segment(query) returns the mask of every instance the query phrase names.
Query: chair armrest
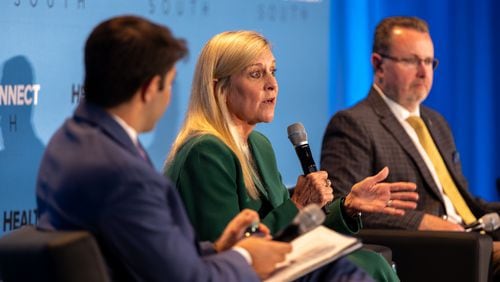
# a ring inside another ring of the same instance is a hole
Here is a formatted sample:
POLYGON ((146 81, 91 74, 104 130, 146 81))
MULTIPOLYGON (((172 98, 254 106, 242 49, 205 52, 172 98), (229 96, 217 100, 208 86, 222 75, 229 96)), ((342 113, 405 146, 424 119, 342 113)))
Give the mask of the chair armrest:
POLYGON ((396 264, 398 275, 402 281, 408 282, 415 281, 489 281, 488 270, 489 270, 492 251, 492 241, 491 237, 477 233, 434 231, 420 231, 364 229, 357 235, 364 243, 384 245, 392 249, 393 259, 396 264))

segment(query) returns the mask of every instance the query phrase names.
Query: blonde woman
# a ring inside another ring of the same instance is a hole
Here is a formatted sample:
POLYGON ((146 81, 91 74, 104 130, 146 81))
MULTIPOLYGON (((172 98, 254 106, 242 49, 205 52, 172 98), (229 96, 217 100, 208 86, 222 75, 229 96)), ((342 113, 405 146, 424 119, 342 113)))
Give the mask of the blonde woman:
MULTIPOLYGON (((260 34, 250 31, 222 32, 212 38, 203 48, 196 67, 189 106, 184 123, 174 143, 166 163, 165 174, 173 180, 179 190, 191 220, 200 239, 213 240, 218 237, 227 223, 243 209, 248 208, 258 212, 263 222, 274 234, 289 223, 301 208, 311 203, 328 206, 329 213, 325 225, 339 232, 350 234, 357 232, 361 226, 360 218, 355 216, 360 212, 380 212, 397 215, 405 214, 403 209, 415 208, 416 195, 413 191, 415 186, 409 183, 380 183, 388 174, 387 168, 355 185, 351 193, 344 198, 334 200, 327 172, 321 171, 298 177, 294 195, 290 198, 277 167, 274 151, 268 139, 254 129, 257 123, 273 121, 278 92, 278 84, 275 77, 276 61, 268 41, 260 34), (392 204, 389 208, 386 203, 390 200, 392 204)), ((348 257, 378 281, 400 281, 384 259, 377 254, 366 251, 358 251, 348 257)))

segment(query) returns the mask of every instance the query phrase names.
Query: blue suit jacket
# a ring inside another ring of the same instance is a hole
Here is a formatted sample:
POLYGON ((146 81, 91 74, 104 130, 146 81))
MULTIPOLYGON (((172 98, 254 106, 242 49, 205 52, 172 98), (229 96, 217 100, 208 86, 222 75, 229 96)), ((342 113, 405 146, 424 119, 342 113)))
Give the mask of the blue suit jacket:
POLYGON ((89 230, 97 239, 114 279, 144 281, 257 281, 258 277, 241 255, 234 251, 228 251, 215 255, 210 243, 198 244, 182 203, 175 189, 169 180, 156 172, 151 163, 141 158, 132 141, 120 125, 104 110, 83 101, 77 108, 73 117, 67 120, 52 138, 47 147, 42 161, 37 182, 37 200, 39 215, 39 226, 44 229, 54 230, 89 230))

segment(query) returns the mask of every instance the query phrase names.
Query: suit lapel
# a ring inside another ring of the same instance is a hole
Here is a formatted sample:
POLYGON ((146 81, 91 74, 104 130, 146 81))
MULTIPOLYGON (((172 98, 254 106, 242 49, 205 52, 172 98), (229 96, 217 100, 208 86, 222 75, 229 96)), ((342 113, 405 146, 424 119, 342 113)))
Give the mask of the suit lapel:
POLYGON ((266 166, 262 162, 262 157, 259 153, 258 149, 254 147, 256 145, 251 142, 251 138, 249 138, 251 153, 253 157, 255 165, 260 176, 260 181, 254 181, 255 184, 257 188, 261 194, 265 199, 269 199, 272 202, 273 197, 270 197, 266 188, 268 185, 266 177, 265 170, 262 168, 266 166))
MULTIPOLYGON (((113 141, 119 144, 119 146, 123 148, 139 158, 143 159, 133 142, 129 136, 125 131, 111 116, 111 115, 101 108, 97 106, 93 105, 85 101, 80 102, 80 103, 75 111, 75 118, 78 119, 84 120, 102 129, 103 133, 110 137, 113 141)), ((149 164, 151 164, 149 158, 146 153, 149 164)))
POLYGON ((375 112, 379 117, 382 125, 394 138, 408 154, 417 166, 425 181, 431 189, 432 192, 441 200, 442 200, 441 194, 438 189, 432 176, 425 163, 411 139, 389 108, 374 88, 372 88, 368 97, 368 100, 375 112))
POLYGON ((254 158, 255 165, 260 175, 261 185, 257 185, 258 190, 262 193, 263 197, 274 207, 276 207, 283 204, 283 190, 281 189, 283 186, 281 179, 277 174, 278 170, 276 166, 275 168, 276 162, 275 156, 271 146, 265 143, 261 138, 256 137, 261 133, 252 132, 249 137, 249 144, 253 158, 254 158))

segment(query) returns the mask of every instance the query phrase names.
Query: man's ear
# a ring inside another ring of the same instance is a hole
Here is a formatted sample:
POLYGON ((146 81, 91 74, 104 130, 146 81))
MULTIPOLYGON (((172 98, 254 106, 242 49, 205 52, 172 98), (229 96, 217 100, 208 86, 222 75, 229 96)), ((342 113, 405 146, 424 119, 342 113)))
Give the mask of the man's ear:
POLYGON ((375 71, 375 72, 382 71, 383 71, 382 66, 381 68, 382 62, 382 58, 379 54, 375 53, 372 53, 371 58, 371 62, 373 67, 375 71))
POLYGON ((156 75, 153 77, 148 81, 142 85, 141 90, 141 100, 146 103, 152 100, 158 93, 158 86, 159 84, 161 79, 159 75, 156 75))

